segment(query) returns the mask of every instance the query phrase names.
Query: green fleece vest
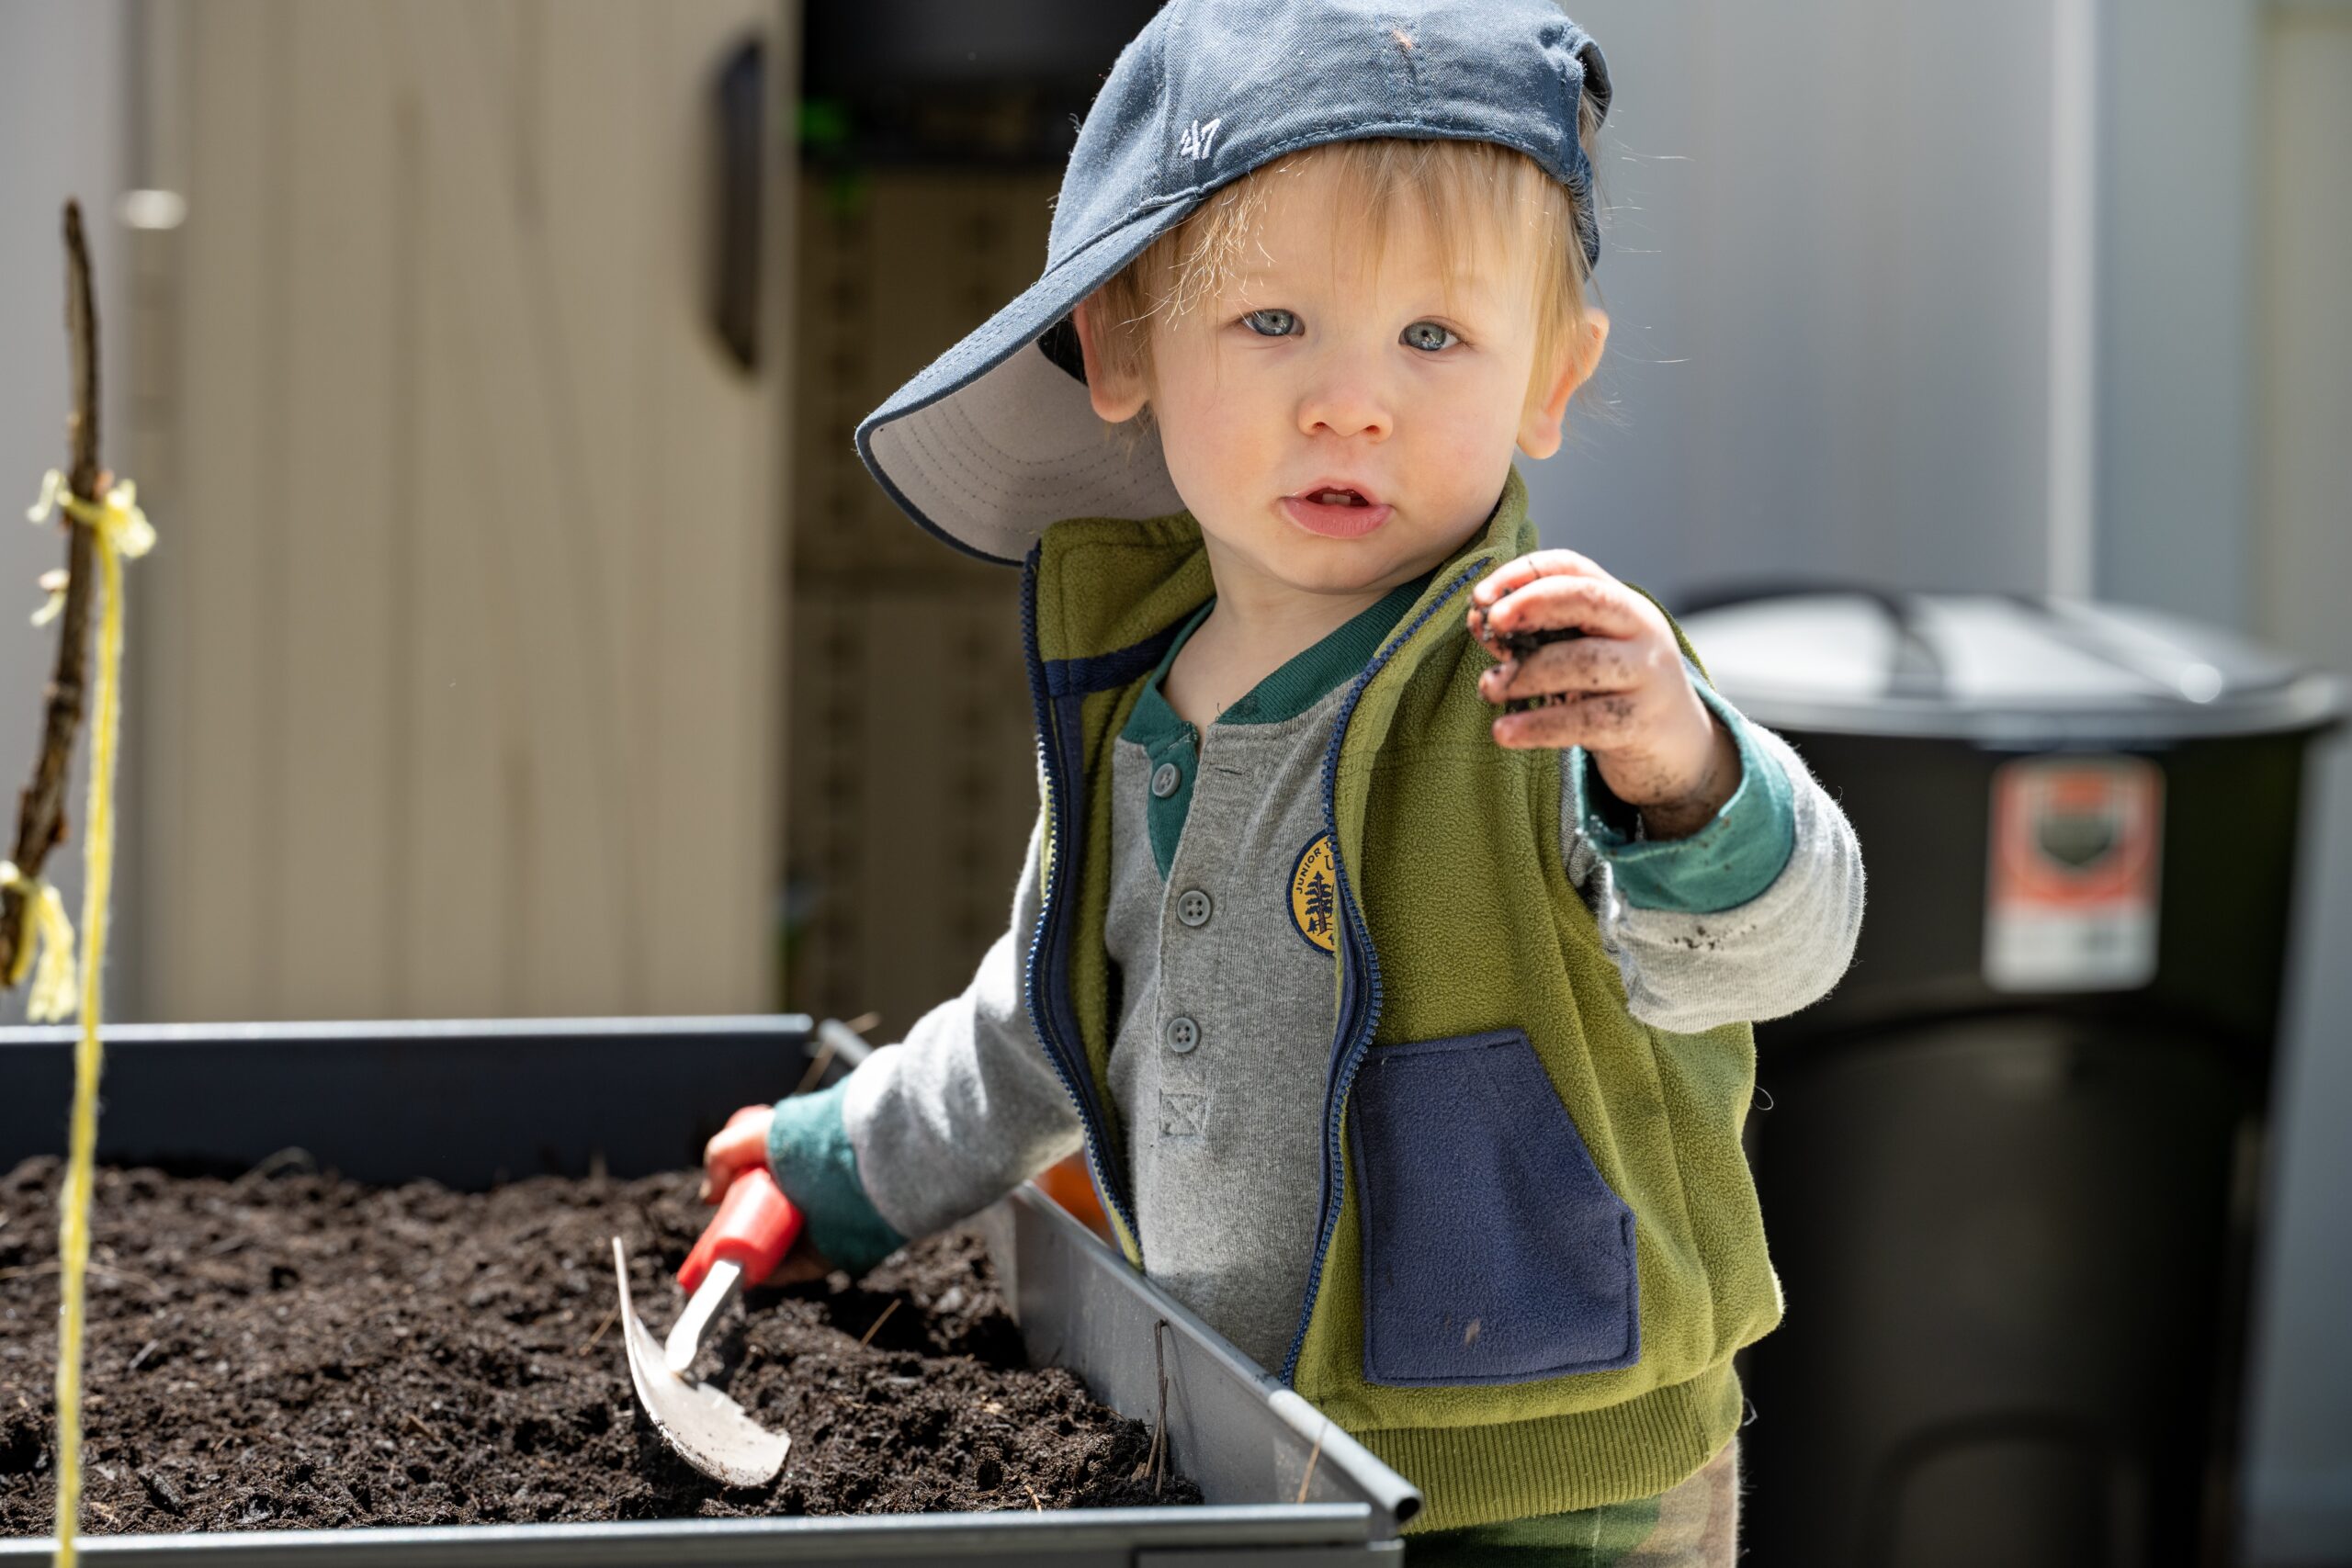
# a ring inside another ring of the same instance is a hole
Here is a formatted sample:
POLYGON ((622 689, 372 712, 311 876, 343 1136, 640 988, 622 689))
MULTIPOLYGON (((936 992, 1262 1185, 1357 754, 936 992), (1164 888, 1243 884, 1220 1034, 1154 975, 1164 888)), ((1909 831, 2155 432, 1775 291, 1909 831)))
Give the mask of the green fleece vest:
MULTIPOLYGON (((1515 472, 1488 525, 1440 570, 1341 703, 1324 781, 1339 905, 1321 1235, 1286 1376, 1297 1391, 1424 1490, 1430 1503, 1415 1529, 1442 1529, 1596 1506, 1663 1492, 1696 1471, 1734 1435, 1743 1404, 1730 1357, 1775 1325, 1781 1307, 1739 1137, 1753 1086, 1752 1032, 1743 1023, 1681 1036, 1634 1021, 1592 914, 1566 877, 1560 832, 1560 753, 1500 749, 1475 682, 1490 660, 1464 626, 1470 583, 1538 543, 1515 472)), ((1103 930, 1110 888, 1111 755, 1142 686, 1171 639, 1212 592, 1196 524, 1184 515, 1151 520, 1077 520, 1050 528, 1030 559, 1024 593, 1046 794, 1044 906, 1028 972, 1032 1019, 1086 1121, 1091 1164, 1124 1250, 1140 1267, 1107 1067, 1113 1032, 1103 930)))

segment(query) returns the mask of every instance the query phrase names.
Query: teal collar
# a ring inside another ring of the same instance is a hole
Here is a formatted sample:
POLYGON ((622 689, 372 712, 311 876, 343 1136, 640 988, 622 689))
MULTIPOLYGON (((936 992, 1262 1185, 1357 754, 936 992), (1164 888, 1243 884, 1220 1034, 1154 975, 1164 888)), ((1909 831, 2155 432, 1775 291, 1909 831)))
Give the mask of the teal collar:
POLYGON ((1156 755, 1175 740, 1193 739, 1192 727, 1177 715, 1162 695, 1162 685, 1177 655, 1214 608, 1216 599, 1208 600, 1182 624, 1157 667, 1151 671, 1120 738, 1142 745, 1156 755))
MULTIPOLYGON (((1300 716, 1346 681, 1359 673, 1433 578, 1434 571, 1396 588, 1271 673, 1219 716, 1217 724, 1251 725, 1279 723, 1300 716)), ((1191 728, 1166 702, 1161 691, 1169 668, 1216 604, 1213 598, 1185 623, 1145 685, 1121 737, 1155 750, 1191 728)))

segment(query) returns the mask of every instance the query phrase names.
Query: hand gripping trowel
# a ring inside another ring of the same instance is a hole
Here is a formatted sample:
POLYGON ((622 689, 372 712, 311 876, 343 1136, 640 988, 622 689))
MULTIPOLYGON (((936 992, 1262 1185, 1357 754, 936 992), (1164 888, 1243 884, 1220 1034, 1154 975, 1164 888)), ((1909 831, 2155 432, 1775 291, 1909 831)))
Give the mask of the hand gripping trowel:
POLYGON ((787 1253, 801 1229, 801 1215, 766 1170, 754 1168, 736 1179, 678 1273, 679 1282, 690 1297, 665 1344, 657 1342, 633 1310, 625 1247, 617 1235, 613 1243, 619 1294, 619 1317, 632 1383, 657 1430, 695 1468, 731 1486, 762 1486, 779 1473, 789 1449, 789 1436, 766 1431, 724 1392, 691 1378, 689 1371, 708 1325, 731 1297, 765 1279, 787 1253))

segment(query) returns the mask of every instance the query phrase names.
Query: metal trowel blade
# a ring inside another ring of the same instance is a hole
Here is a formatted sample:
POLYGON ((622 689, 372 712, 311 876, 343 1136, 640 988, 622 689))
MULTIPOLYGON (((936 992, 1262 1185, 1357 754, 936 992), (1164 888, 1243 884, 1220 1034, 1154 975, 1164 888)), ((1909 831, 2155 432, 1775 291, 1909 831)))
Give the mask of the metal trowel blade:
POLYGON ((641 1404, 668 1444, 695 1469, 730 1486, 763 1486, 779 1473, 789 1450, 789 1436, 765 1430, 729 1396, 707 1384, 687 1381, 668 1370, 662 1347, 636 1314, 632 1303, 626 1253, 620 1238, 613 1240, 619 1299, 619 1316, 631 1379, 641 1404))

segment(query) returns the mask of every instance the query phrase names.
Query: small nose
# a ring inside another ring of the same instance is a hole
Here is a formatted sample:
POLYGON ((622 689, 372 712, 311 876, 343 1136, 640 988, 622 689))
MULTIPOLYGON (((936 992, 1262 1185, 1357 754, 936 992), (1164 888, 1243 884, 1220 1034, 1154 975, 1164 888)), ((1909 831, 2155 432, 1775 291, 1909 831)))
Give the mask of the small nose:
POLYGON ((1376 441, 1385 439, 1393 430, 1393 415, 1374 379, 1360 367, 1345 363, 1329 364, 1299 401, 1298 420, 1303 434, 1329 434, 1344 438, 1362 436, 1376 441))

